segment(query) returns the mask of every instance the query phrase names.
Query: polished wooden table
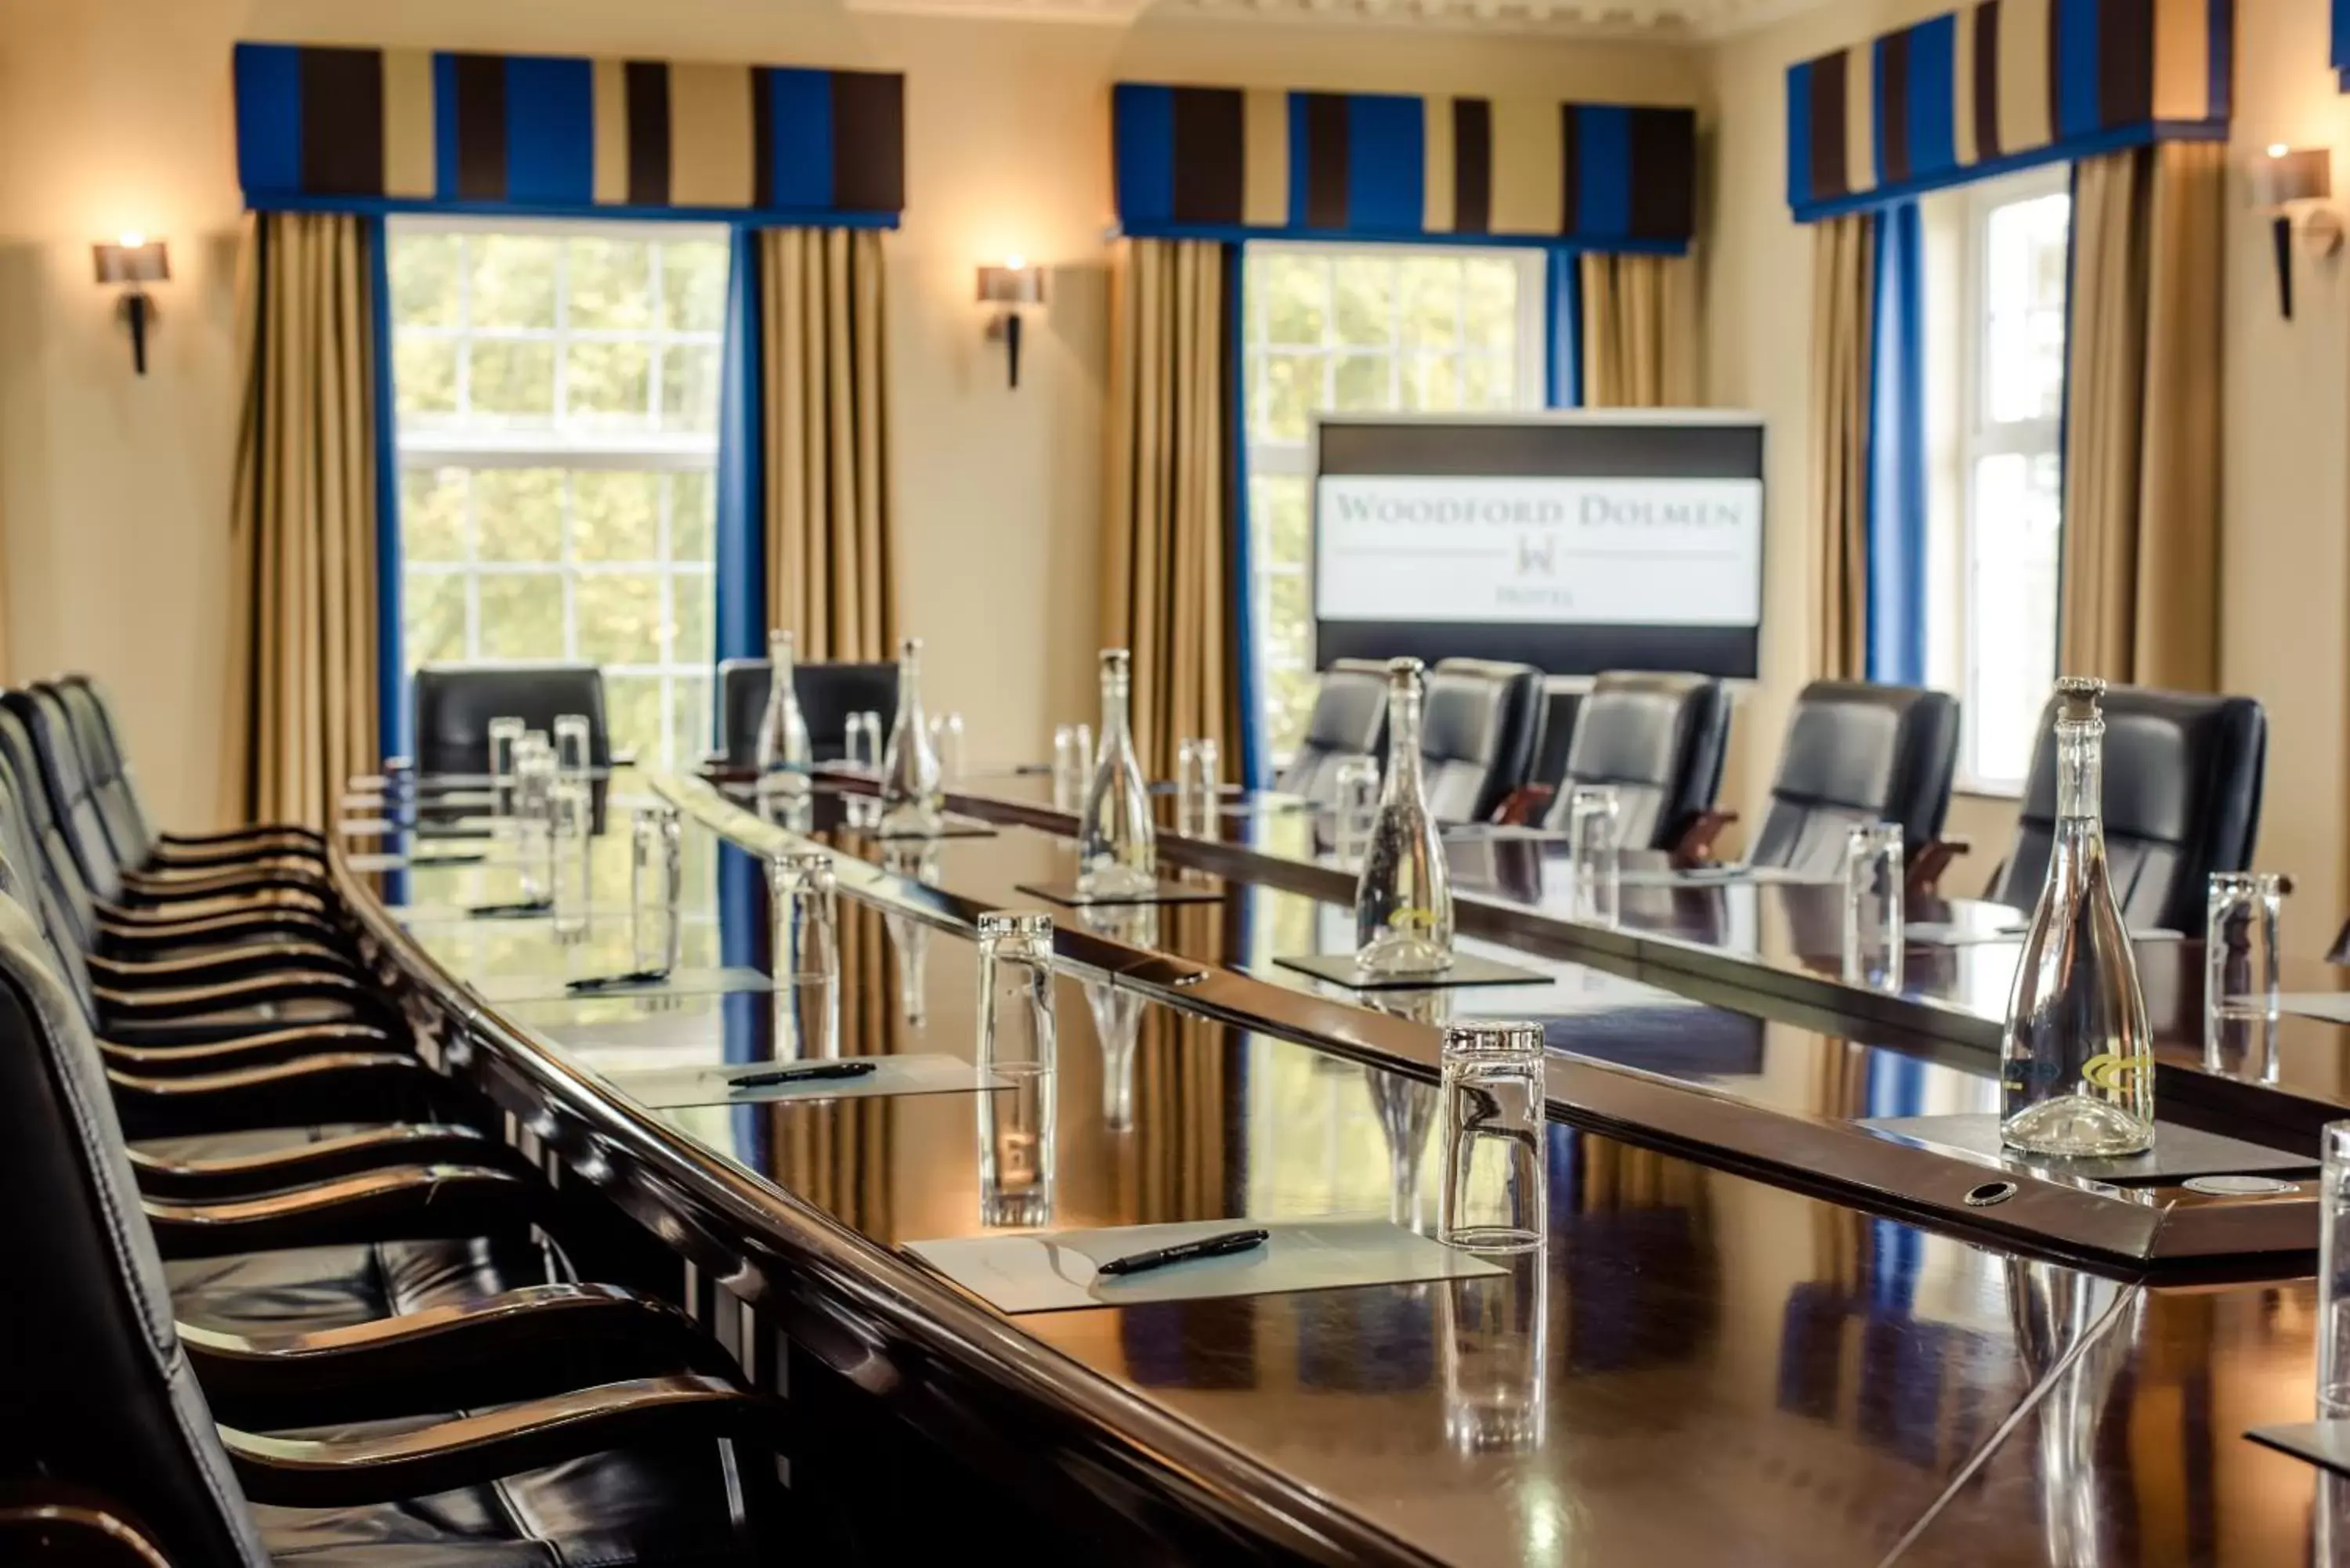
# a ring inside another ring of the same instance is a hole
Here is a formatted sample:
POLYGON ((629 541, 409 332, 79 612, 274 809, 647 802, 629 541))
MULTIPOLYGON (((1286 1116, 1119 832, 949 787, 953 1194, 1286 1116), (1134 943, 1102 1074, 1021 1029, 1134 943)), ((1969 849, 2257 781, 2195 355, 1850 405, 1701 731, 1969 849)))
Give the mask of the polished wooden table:
MULTIPOLYGON (((983 1231, 976 1096, 951 1095, 651 1112, 602 1077, 623 1067, 767 1060, 778 1038, 767 994, 484 1002, 492 977, 595 974, 629 967, 625 835, 596 845, 598 909, 582 940, 558 943, 548 921, 465 919, 463 907, 515 897, 504 864, 410 869, 397 907, 344 857, 380 966, 447 1068, 484 1085, 510 1113, 512 1137, 577 1192, 608 1199, 684 1261, 679 1293, 824 1430, 792 1463, 795 1494, 853 1499, 875 1556, 1015 1544, 1032 1561, 1517 1563, 2304 1563, 2313 1535, 2345 1530, 2314 1470, 2240 1438, 2244 1426, 2310 1416, 2314 1299, 2303 1255, 2263 1253, 2271 1278, 2173 1285, 2158 1271, 2078 1264, 2043 1234, 1977 1232, 1893 1189, 1801 1171, 1802 1142, 1773 1165, 1682 1136, 1681 1117, 1730 1116, 1735 1128, 1806 1129, 1834 1167, 1856 1117, 1987 1107, 1996 1098, 1981 1053, 1947 1039, 1790 1020, 1787 998, 1756 991, 1743 1011, 1666 967, 1643 976, 1513 949, 1549 977, 1536 994, 1450 992, 1372 1009, 1268 961, 1320 941, 1332 901, 1233 875, 1216 901, 1093 924, 1065 909, 1053 1224, 1348 1215, 1428 1226, 1436 1199, 1432 1023, 1448 1012, 1537 1011, 1551 1029, 1550 1242, 1507 1277, 1004 1317, 917 1263, 903 1243, 983 1231)), ((1036 827, 908 848, 843 826, 837 800, 798 828, 762 822, 693 783, 654 781, 688 808, 685 963, 764 965, 768 926, 758 849, 824 842, 843 870, 844 1052, 970 1054, 976 1028, 972 915, 1069 862, 1065 840, 1036 827)))

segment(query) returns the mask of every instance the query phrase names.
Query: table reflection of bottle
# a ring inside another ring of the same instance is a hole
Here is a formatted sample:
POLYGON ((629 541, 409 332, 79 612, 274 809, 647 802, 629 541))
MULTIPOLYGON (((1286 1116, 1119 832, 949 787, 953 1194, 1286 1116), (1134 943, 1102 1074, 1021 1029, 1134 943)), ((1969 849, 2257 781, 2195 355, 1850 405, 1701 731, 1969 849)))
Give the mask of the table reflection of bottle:
POLYGON ((1446 1288, 1440 1320, 1447 1440, 1463 1454, 1533 1452, 1543 1445, 1546 1425, 1546 1332, 1549 1273, 1547 1253, 1537 1251, 1507 1261, 1507 1274, 1451 1282, 1446 1288))
MULTIPOLYGON (((910 916, 885 912, 882 919, 895 952, 901 1016, 908 1027, 920 1026, 926 1016, 927 977, 926 967, 931 938, 930 927, 910 916)), ((924 886, 936 886, 940 873, 940 855, 938 844, 901 841, 887 842, 883 848, 883 868, 924 886)))
MULTIPOLYGON (((1132 1128, 1135 1059, 1144 1003, 1143 996, 1104 981, 1085 982, 1082 988, 1094 1023, 1102 1065, 1102 1121, 1110 1131, 1125 1131, 1132 1128)), ((1090 929, 1135 948, 1156 949, 1159 940, 1159 909, 1153 905, 1096 905, 1081 910, 1081 921, 1090 929)))
POLYGON ((1399 1075, 1367 1064, 1362 1071, 1386 1140, 1390 1162, 1390 1221, 1416 1231, 1423 1229, 1419 1211, 1419 1172, 1434 1117, 1438 1095, 1430 1086, 1399 1075))
POLYGON ((2036 1381, 2063 1367, 2034 1415, 2037 1483, 2048 1563, 2094 1568, 2116 1557, 2108 1551, 2106 1486, 2097 1463, 2097 1439, 2120 1369, 2133 1356, 2143 1311, 2144 1292, 2057 1264, 2010 1260, 2006 1266, 2019 1349, 2036 1381))

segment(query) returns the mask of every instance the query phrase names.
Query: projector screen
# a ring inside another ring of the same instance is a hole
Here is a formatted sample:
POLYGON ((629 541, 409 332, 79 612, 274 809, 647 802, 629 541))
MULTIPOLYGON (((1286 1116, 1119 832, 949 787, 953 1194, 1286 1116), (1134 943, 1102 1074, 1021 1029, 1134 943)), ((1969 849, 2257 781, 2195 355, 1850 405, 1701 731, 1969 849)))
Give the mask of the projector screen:
POLYGON ((1317 658, 1477 657, 1524 662, 1562 676, 1628 669, 1688 670, 1731 679, 1755 676, 1760 627, 1763 511, 1762 426, 1757 416, 1701 410, 1610 411, 1524 416, 1324 418, 1316 428, 1313 564, 1317 658))

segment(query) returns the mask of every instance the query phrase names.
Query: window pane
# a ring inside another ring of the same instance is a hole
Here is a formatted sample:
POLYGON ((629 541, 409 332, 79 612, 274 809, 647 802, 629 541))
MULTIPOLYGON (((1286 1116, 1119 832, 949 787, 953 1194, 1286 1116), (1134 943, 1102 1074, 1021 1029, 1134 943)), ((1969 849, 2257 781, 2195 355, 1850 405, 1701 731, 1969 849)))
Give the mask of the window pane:
POLYGON ((545 422, 554 410, 554 344, 549 341, 477 339, 469 346, 470 404, 472 412, 504 417, 506 421, 545 422))
POLYGON ((655 562, 660 558, 659 519, 660 476, 655 473, 587 470, 574 474, 573 559, 584 561, 655 562))
POLYGON ((712 742, 713 731, 711 711, 712 680, 706 676, 684 675, 676 678, 672 683, 671 707, 671 759, 681 764, 699 758, 712 742))
POLYGON ((601 424, 644 423, 649 417, 650 347, 644 342, 588 340, 571 343, 567 353, 566 390, 568 417, 601 424))
POLYGON ((650 246, 644 242, 600 237, 581 237, 569 240, 566 245, 568 272, 568 327, 573 330, 647 330, 652 326, 650 286, 650 246))
POLYGON ((394 366, 397 407, 400 415, 452 416, 458 408, 456 379, 457 346, 453 341, 400 336, 394 340, 394 366))
POLYGON ((714 578, 706 573, 681 574, 671 578, 673 644, 669 661, 675 664, 710 665, 715 662, 713 618, 714 606, 714 578))
POLYGON ((1448 258, 1416 257, 1403 264, 1399 270, 1403 345, 1409 348, 1453 349, 1457 345, 1461 317, 1461 275, 1460 264, 1448 258))
POLYGON ((480 656, 486 659, 559 659, 567 657, 564 631, 563 578, 556 571, 484 575, 478 580, 480 656))
POLYGON ((662 245, 662 327, 670 331, 718 332, 723 329, 728 265, 726 246, 713 242, 680 242, 662 245))
POLYGON ((1254 409, 1253 440, 1302 443, 1307 437, 1312 409, 1320 401, 1321 359, 1287 355, 1266 355, 1256 361, 1257 384, 1251 406, 1254 409))
POLYGON ((556 325, 557 241, 550 237, 506 234, 474 234, 467 237, 472 258, 470 327, 473 329, 552 329, 556 325))
POLYGON ((394 327, 421 326, 452 327, 459 324, 461 241, 454 234, 407 236, 393 242, 390 260, 394 327))
POLYGON ((459 469, 405 468, 401 471, 400 524, 403 558, 410 562, 463 562, 467 557, 465 533, 466 473, 459 469))
POLYGON ((1274 254, 1250 280, 1249 287, 1261 290, 1264 312, 1265 341, 1274 344, 1313 346, 1322 343, 1327 325, 1329 307, 1328 274, 1319 260, 1297 255, 1274 254))
POLYGON ((660 576, 655 574, 598 572, 577 576, 575 592, 578 624, 578 657, 598 664, 658 664, 662 662, 660 641, 660 576))
POLYGON ((664 352, 662 370, 661 419, 663 429, 704 433, 716 431, 721 350, 715 348, 672 344, 664 352))
POLYGON ((1422 355, 1407 361, 1398 405, 1403 409, 1425 411, 1451 411, 1467 406, 1459 383, 1458 361, 1451 356, 1422 355))
POLYGON ((664 734, 661 708, 661 677, 639 675, 608 675, 605 679, 606 710, 613 748, 635 753, 640 761, 650 762, 660 758, 664 734))
POLYGON ((678 472, 670 477, 671 504, 671 556, 679 561, 714 562, 715 498, 711 474, 707 471, 678 472))
POLYGON ((1507 260, 1474 254, 1463 263, 1463 320, 1470 348, 1508 354, 1515 348, 1518 327, 1518 268, 1507 260))
POLYGON ((408 659, 411 665, 438 660, 454 660, 465 658, 466 576, 460 573, 409 571, 403 577, 402 631, 408 659))
POLYGON ((1305 566, 1309 545, 1308 483, 1303 476, 1280 475, 1253 477, 1252 487, 1252 519, 1266 550, 1257 564, 1260 569, 1282 565, 1305 566))
POLYGON ((2012 784, 2023 780, 2036 736, 2037 721, 2054 677, 2061 492, 2057 461, 2053 454, 2002 453, 1985 457, 1975 463, 1969 640, 1972 666, 1964 700, 1972 719, 1972 773, 1985 782, 2012 784))
POLYGON ((1392 285, 1396 269, 1385 259, 1343 258, 1332 264, 1336 337, 1341 342, 1353 345, 1384 345, 1390 341, 1393 323, 1392 285))
POLYGON ((2062 409, 2066 262, 2069 230, 2069 197, 2056 193, 2002 204, 1990 212, 1983 241, 1985 331, 1984 395, 1986 414, 1995 422, 2056 418, 2062 409))
POLYGON ((480 560, 497 562, 559 562, 562 557, 562 514, 565 474, 556 468, 492 469, 477 471, 473 482, 474 517, 480 560))
POLYGON ((1333 410, 1348 412, 1389 410, 1398 405, 1391 387, 1390 358, 1387 355, 1348 354, 1336 358, 1332 396, 1327 406, 1333 410))

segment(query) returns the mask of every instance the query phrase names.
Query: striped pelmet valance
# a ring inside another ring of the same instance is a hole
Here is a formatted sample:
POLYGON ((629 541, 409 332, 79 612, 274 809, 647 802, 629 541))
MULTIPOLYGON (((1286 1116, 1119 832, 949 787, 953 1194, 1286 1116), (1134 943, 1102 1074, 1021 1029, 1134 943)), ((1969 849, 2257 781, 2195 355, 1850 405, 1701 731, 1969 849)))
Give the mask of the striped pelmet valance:
POLYGON ((247 205, 258 209, 411 210, 563 214, 606 212, 812 223, 893 224, 903 203, 903 78, 896 74, 728 64, 244 44, 234 50, 238 163, 247 205))
POLYGON ((1142 237, 1288 237, 1569 242, 1593 249, 1680 251, 1694 233, 1695 112, 1687 108, 1490 100, 1477 98, 1251 89, 1119 83, 1113 93, 1116 201, 1122 231, 1142 237))
POLYGON ((2350 0, 2331 0, 2330 64, 2336 73, 2341 90, 2350 93, 2350 0))
POLYGON ((1894 33, 1794 66, 1787 71, 1788 195, 1797 218, 1807 221, 2010 171, 2163 140, 2225 138, 2230 113, 2233 0, 1982 0, 1894 33))

